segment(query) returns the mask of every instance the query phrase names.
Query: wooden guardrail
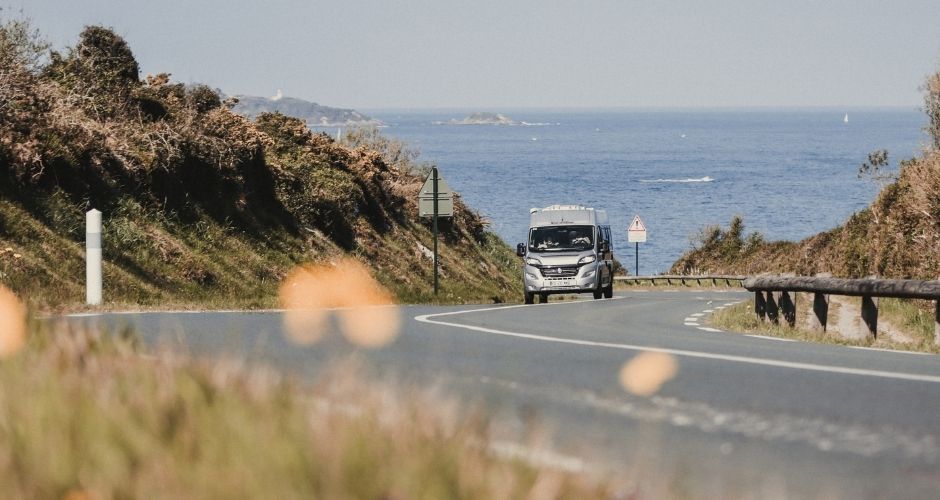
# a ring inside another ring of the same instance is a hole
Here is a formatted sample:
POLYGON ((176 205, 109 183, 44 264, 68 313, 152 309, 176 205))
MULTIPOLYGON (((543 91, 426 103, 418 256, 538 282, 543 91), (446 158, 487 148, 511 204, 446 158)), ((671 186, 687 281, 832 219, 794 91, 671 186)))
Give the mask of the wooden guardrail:
POLYGON ((790 326, 795 326, 796 311, 795 297, 791 297, 791 293, 802 292, 813 294, 813 317, 816 329, 826 330, 829 302, 829 295, 840 295, 861 297, 861 318, 872 338, 877 337, 878 305, 878 297, 933 300, 935 304, 935 324, 934 345, 940 345, 940 280, 909 280, 869 278, 861 279, 842 279, 825 276, 807 277, 773 276, 758 276, 744 280, 743 285, 747 290, 755 293, 755 312, 762 321, 767 320, 777 324, 781 315, 790 326))
POLYGON ((711 282, 712 285, 717 285, 719 281, 724 281, 726 285, 731 286, 731 282, 735 282, 739 285, 747 278, 746 276, 728 275, 656 275, 652 276, 615 276, 614 281, 631 282, 636 282, 649 281, 655 286, 657 281, 665 281, 667 285, 672 285, 674 281, 684 285, 688 282, 695 281, 697 285, 702 285, 703 282, 711 282))

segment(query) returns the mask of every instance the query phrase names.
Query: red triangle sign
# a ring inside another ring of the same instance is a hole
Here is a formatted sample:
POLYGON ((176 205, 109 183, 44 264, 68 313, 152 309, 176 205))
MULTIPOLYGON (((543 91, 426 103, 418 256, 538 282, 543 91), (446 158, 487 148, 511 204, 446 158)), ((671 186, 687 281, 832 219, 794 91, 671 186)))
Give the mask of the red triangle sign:
POLYGON ((646 231, 646 227, 638 215, 637 214, 634 218, 632 223, 628 230, 629 231, 646 231))

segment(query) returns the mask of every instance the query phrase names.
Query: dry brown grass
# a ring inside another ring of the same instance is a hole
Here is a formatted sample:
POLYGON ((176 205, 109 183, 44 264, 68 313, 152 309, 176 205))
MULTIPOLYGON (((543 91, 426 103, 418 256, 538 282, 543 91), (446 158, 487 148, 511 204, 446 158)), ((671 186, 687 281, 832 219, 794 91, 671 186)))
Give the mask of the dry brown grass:
POLYGON ((753 309, 753 300, 746 301, 716 312, 709 316, 708 321, 712 326, 731 332, 754 333, 813 342, 925 352, 940 353, 940 348, 934 344, 934 328, 932 314, 924 311, 927 304, 917 301, 893 299, 880 299, 879 304, 879 335, 871 339, 861 323, 858 298, 830 296, 827 330, 823 332, 817 328, 812 312, 812 294, 795 293, 796 315, 795 327, 788 327, 781 316, 779 324, 759 320, 753 309))
POLYGON ((579 474, 497 455, 489 445, 487 419, 434 393, 410 390, 363 379, 359 369, 348 366, 332 370, 312 384, 300 384, 262 366, 250 367, 236 360, 200 361, 172 352, 142 353, 131 335, 34 324, 26 347, 0 360, 0 498, 489 498, 610 498, 611 488, 579 474))

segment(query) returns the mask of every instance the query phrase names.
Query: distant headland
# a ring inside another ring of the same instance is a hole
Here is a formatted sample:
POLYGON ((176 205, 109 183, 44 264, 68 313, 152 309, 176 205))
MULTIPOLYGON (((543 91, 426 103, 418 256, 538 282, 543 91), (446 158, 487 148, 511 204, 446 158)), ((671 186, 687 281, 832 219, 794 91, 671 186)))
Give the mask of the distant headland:
POLYGON ((279 112, 285 115, 299 118, 307 122, 309 127, 358 126, 384 126, 383 121, 367 116, 352 109, 334 108, 297 98, 283 96, 279 89, 276 96, 270 97, 264 97, 241 95, 235 96, 239 102, 234 106, 233 111, 248 118, 253 119, 265 112, 279 112))

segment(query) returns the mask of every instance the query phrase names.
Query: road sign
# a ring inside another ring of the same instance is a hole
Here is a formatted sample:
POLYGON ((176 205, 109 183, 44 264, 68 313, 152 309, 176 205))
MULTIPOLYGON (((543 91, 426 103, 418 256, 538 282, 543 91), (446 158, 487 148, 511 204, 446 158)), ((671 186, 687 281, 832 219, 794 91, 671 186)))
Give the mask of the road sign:
POLYGON ((439 285, 439 277, 438 268, 439 264, 438 243, 438 217, 453 217, 453 195, 447 183, 440 177, 437 167, 433 167, 419 193, 419 215, 432 217, 432 229, 434 262, 433 266, 434 272, 434 294, 438 295, 439 285))
POLYGON ((636 215, 627 231, 628 235, 628 242, 638 243, 647 241, 647 230, 639 215, 636 215))
MULTIPOLYGON (((437 178, 437 217, 453 217, 453 193, 448 185, 438 173, 437 178)), ((419 215, 422 217, 434 217, 434 190, 433 173, 428 175, 427 179, 419 192, 419 215)))

